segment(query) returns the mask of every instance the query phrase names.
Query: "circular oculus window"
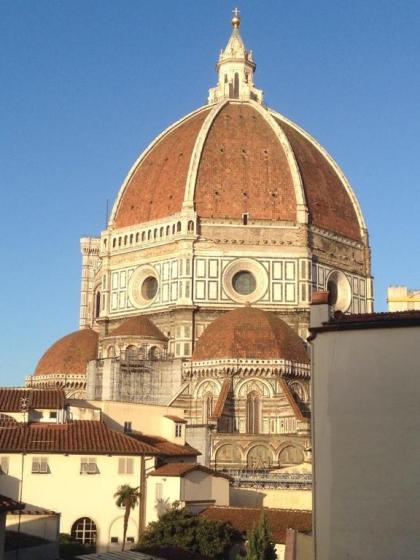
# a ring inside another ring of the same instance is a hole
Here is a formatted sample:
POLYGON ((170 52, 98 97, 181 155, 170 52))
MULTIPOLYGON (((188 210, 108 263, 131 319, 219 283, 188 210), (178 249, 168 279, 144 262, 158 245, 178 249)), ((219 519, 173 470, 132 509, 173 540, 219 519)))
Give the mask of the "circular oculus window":
POLYGON ((133 305, 138 308, 144 307, 150 305, 155 299, 158 293, 159 285, 159 278, 154 268, 150 265, 144 265, 136 269, 131 276, 128 285, 128 296, 133 305))
POLYGON ((328 277, 327 282, 327 289, 329 293, 328 302, 336 311, 346 312, 349 308, 351 303, 352 295, 350 284, 348 279, 344 273, 340 271, 332 271, 328 277))
POLYGON ((268 279, 267 272, 261 264, 252 259, 243 258, 233 261, 228 264, 223 273, 222 282, 224 291, 230 299, 239 303, 252 303, 258 301, 266 292, 268 288, 268 279))

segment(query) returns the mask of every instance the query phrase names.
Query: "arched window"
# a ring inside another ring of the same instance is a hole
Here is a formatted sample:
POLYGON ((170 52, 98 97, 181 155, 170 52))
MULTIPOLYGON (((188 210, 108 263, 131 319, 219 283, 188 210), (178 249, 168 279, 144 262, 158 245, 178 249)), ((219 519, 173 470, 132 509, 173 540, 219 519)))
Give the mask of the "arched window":
POLYGON ((115 357, 115 347, 113 346, 109 346, 107 350, 107 357, 110 358, 115 357))
POLYGON ((235 445, 229 444, 225 444, 227 445, 223 445, 217 450, 215 458, 218 465, 225 463, 241 463, 241 452, 239 447, 235 445))
POLYGON ((211 392, 206 392, 203 396, 203 424, 207 424, 212 416, 213 412, 213 393, 211 392))
POLYGON ((170 234, 170 228, 169 224, 166 228, 166 236, 169 236, 170 234))
POLYGON ((155 230, 154 228, 154 231, 153 236, 155 240, 157 238, 157 234, 158 232, 157 227, 155 230))
POLYGON ((162 237, 163 237, 164 233, 164 228, 162 227, 161 226, 159 236, 162 237))
POLYGON ((137 232, 135 238, 135 242, 138 243, 139 241, 139 236, 140 236, 139 232, 137 232))
POLYGON ((97 291, 95 301, 95 318, 99 317, 100 313, 101 305, 101 295, 100 291, 97 291))
POLYGON ((117 247, 116 246, 116 238, 113 238, 112 245, 113 248, 117 247))
POLYGON ((122 238, 120 236, 118 239, 118 246, 120 247, 122 242, 122 238))
POLYGON ((77 541, 83 544, 92 545, 96 545, 97 535, 97 530, 96 525, 93 520, 87 517, 83 517, 74 522, 71 529, 71 536, 77 541))
POLYGON ((188 230, 189 232, 193 232, 194 230, 194 221, 190 220, 188 223, 188 230))
POLYGON ((147 235, 147 239, 150 240, 151 238, 151 230, 149 230, 147 235))
POLYGON ((181 232, 181 222, 177 222, 177 232, 181 232))
POLYGON ((126 234, 124 237, 124 245, 127 245, 128 236, 126 234))
POLYGON ((152 346, 149 351, 149 359, 152 360, 158 360, 160 357, 160 351, 158 347, 154 346, 152 346))
POLYGON ((172 234, 175 234, 175 227, 176 227, 174 223, 172 226, 172 234))
POLYGON ((279 466, 287 465, 291 465, 300 464, 304 462, 304 454, 302 450, 297 447, 293 445, 289 445, 282 450, 279 455, 279 466))
POLYGON ((132 234, 130 234, 130 236, 129 241, 131 245, 133 242, 134 235, 132 234))
POLYGON ((145 241, 146 236, 146 232, 144 230, 141 235, 141 240, 144 241, 145 241))
POLYGON ((257 391, 252 391, 247 395, 246 406, 246 429, 247 433, 254 434, 258 434, 260 431, 260 397, 257 391))
POLYGON ((138 360, 138 357, 139 353, 137 347, 133 345, 128 345, 125 351, 125 357, 126 361, 131 361, 138 360))
POLYGON ((258 469, 266 469, 271 467, 273 462, 273 458, 271 450, 267 447, 263 445, 257 445, 249 451, 247 459, 247 463, 249 468, 258 469))

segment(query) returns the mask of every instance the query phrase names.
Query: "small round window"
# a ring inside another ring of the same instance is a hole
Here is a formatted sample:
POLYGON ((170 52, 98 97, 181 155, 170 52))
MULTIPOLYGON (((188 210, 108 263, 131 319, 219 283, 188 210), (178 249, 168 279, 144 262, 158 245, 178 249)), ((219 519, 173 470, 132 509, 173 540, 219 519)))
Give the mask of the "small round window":
POLYGON ((156 278, 152 276, 148 276, 148 277, 144 279, 143 284, 142 282, 141 293, 142 297, 146 300, 152 300, 155 296, 157 292, 158 288, 158 282, 156 278))
POLYGON ((256 288, 256 280, 254 276, 250 271, 246 270, 242 270, 233 275, 232 281, 232 286, 236 293, 243 295, 247 295, 254 292, 256 288))

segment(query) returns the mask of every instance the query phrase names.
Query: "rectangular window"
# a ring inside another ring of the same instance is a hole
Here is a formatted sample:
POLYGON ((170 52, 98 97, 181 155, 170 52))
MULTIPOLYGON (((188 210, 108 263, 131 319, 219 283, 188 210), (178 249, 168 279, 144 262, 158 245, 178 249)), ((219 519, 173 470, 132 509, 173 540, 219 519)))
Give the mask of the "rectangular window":
POLYGON ((82 457, 81 460, 80 470, 80 474, 99 474, 99 472, 96 461, 96 458, 88 457, 82 457))
POLYGON ((124 431, 125 433, 129 433, 132 432, 132 422, 130 421, 125 421, 124 424, 124 431))
POLYGON ((111 537, 111 543, 118 543, 118 537, 111 537))
POLYGON ((121 457, 120 459, 119 457, 118 470, 118 474, 126 474, 131 475, 134 473, 133 458, 129 458, 121 457))
POLYGON ((163 496, 163 483, 156 483, 155 488, 155 497, 156 501, 162 500, 163 496))
POLYGON ((50 419, 56 419, 57 417, 57 412, 55 411, 50 411, 49 416, 50 419))
POLYGON ((134 537, 127 537, 126 541, 128 542, 126 543, 134 543, 134 537))
POLYGON ((46 474, 50 473, 48 462, 48 457, 33 457, 32 460, 32 473, 35 474, 46 474))
POLYGON ((182 424, 180 423, 176 423, 175 428, 175 437, 182 437, 182 424))
POLYGON ((9 457, 7 456, 2 456, 0 459, 0 475, 6 474, 7 475, 9 471, 9 457))

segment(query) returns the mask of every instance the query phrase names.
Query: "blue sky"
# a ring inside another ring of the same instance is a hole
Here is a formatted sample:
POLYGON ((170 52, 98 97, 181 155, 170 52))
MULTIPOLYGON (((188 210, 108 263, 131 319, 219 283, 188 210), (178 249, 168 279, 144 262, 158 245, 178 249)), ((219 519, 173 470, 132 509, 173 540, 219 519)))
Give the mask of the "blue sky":
MULTIPOLYGON (((216 81, 214 66, 220 49, 226 44, 230 31, 231 2, 217 0, 150 3, 143 0, 0 0, 0 181, 3 225, 0 246, 2 259, 0 385, 18 385, 30 374, 43 351, 55 340, 78 327, 80 271, 79 237, 98 234, 104 226, 107 199, 112 202, 128 170, 142 149, 166 126, 206 101, 207 91, 216 81)), ((420 74, 420 3, 416 0, 317 0, 282 1, 244 0, 239 5, 242 12, 242 34, 248 48, 253 48, 257 64, 256 85, 264 90, 266 102, 308 130, 330 151, 347 175, 359 199, 369 227, 373 258, 377 309, 385 310, 386 287, 394 282, 420 288, 418 219, 420 207, 420 74)))

